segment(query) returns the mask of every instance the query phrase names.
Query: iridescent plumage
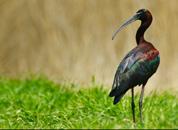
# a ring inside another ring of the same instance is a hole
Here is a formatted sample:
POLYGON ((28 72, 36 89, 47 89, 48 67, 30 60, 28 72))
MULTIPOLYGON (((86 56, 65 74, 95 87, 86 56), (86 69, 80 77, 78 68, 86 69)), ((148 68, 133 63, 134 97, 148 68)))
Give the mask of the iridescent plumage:
POLYGON ((129 89, 132 89, 132 104, 133 120, 135 123, 134 99, 133 94, 134 96, 134 90, 133 88, 138 85, 142 85, 142 90, 139 103, 141 122, 142 120, 142 112, 141 114, 142 108, 142 103, 144 88, 148 80, 156 71, 159 65, 160 61, 159 52, 151 43, 147 42, 144 38, 144 33, 146 30, 150 25, 152 21, 152 17, 151 13, 147 10, 146 9, 142 9, 138 11, 137 11, 136 15, 135 15, 125 22, 116 32, 113 37, 114 38, 119 31, 129 24, 135 21, 136 20, 141 20, 141 24, 137 32, 136 36, 137 46, 128 53, 121 62, 117 70, 115 75, 113 84, 112 89, 109 95, 110 97, 114 97, 114 104, 118 103, 120 100, 129 89))

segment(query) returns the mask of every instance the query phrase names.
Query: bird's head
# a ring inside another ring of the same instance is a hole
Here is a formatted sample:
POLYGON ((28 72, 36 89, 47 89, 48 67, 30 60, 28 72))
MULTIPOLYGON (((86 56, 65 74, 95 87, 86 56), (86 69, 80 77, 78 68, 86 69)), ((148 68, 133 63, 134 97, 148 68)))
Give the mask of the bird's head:
POLYGON ((113 33, 112 40, 113 40, 117 34, 119 32, 128 25, 132 23, 137 20, 139 20, 143 22, 148 20, 149 18, 150 20, 150 16, 152 21, 152 16, 150 12, 146 9, 141 9, 137 11, 136 14, 135 14, 123 23, 119 28, 119 30, 118 28, 114 34, 113 33))

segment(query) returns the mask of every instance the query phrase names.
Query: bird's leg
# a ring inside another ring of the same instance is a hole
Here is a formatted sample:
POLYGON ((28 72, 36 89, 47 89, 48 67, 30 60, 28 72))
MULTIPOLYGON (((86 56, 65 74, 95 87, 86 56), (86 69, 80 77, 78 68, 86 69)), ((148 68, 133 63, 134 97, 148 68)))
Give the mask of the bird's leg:
POLYGON ((140 119, 141 123, 143 123, 142 114, 142 103, 144 92, 144 86, 143 84, 141 91, 141 93, 139 101, 139 105, 140 115, 140 119))
POLYGON ((131 91, 132 93, 132 99, 131 103, 132 109, 133 121, 135 124, 135 110, 134 97, 134 89, 133 87, 131 91))

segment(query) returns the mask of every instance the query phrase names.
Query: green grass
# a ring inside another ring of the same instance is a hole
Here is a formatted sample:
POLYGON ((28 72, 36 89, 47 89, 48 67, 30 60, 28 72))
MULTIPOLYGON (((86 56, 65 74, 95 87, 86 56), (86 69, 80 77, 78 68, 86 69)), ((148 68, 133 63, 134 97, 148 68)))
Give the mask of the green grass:
POLYGON ((115 105, 112 104, 112 98, 108 98, 108 90, 103 89, 101 85, 97 85, 94 83, 86 88, 79 88, 79 86, 74 84, 62 84, 64 85, 57 84, 45 78, 32 78, 20 80, 21 79, 12 79, 0 78, 0 128, 135 128, 178 128, 178 100, 176 96, 168 92, 164 92, 160 94, 154 93, 149 96, 144 97, 143 109, 144 123, 145 124, 141 124, 139 120, 138 106, 137 103, 140 96, 136 95, 136 118, 137 122, 135 125, 132 123, 132 119, 130 103, 130 97, 125 95, 119 104, 115 105))

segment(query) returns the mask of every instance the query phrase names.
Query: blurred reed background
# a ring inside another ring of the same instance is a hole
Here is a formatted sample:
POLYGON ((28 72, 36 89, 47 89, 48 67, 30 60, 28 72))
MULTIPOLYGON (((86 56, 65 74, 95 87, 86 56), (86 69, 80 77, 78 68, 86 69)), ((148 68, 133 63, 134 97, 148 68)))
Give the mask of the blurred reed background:
POLYGON ((177 84, 178 64, 178 9, 178 0, 172 0, 171 1, 165 0, 101 0, 0 0, 0 67, 0 72, 1 76, 19 77, 33 73, 34 74, 45 74, 51 79, 61 82, 67 82, 69 81, 83 83, 89 83, 93 74, 96 78, 97 82, 99 82, 111 86, 116 69, 121 60, 127 52, 136 46, 135 35, 140 22, 136 22, 125 29, 118 35, 114 41, 111 40, 112 34, 124 21, 135 13, 139 8, 148 8, 152 13, 154 18, 151 26, 145 34, 145 38, 152 43, 160 50, 161 62, 160 66, 156 74, 149 81, 147 85, 149 90, 162 89, 171 89, 178 90, 177 84))

